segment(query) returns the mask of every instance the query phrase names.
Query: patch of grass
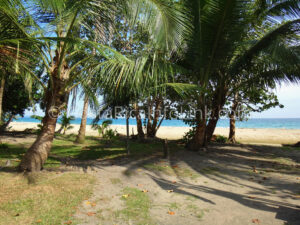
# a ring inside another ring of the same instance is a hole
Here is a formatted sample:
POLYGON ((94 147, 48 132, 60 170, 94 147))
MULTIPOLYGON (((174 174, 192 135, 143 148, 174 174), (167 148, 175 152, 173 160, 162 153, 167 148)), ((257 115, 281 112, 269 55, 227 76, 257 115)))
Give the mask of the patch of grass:
MULTIPOLYGON (((0 150, 0 166, 6 166, 6 162, 9 160, 11 162, 9 167, 17 167, 20 162, 20 161, 27 150, 27 149, 22 146, 6 144, 5 146, 7 146, 5 148, 0 150)), ((47 161, 44 166, 44 168, 49 168, 58 167, 62 164, 60 162, 50 157, 49 157, 47 161)))
POLYGON ((92 193, 92 187, 95 180, 94 177, 85 174, 73 173, 67 173, 59 174, 47 172, 42 172, 38 174, 33 174, 27 177, 9 173, 1 173, 0 188, 0 224, 22 224, 62 224, 69 220, 74 221, 71 215, 75 212, 76 207, 85 199, 90 197, 92 193))
POLYGON ((285 146, 281 147, 282 150, 287 151, 300 151, 300 147, 294 147, 288 146, 285 146))
POLYGON ((186 200, 191 201, 196 201, 198 199, 194 196, 188 196, 187 195, 186 200))
POLYGON ((120 179, 118 178, 111 178, 110 180, 112 184, 118 184, 122 183, 120 179))
POLYGON ((215 174, 220 172, 220 170, 218 168, 214 167, 206 167, 201 169, 200 168, 200 172, 203 174, 215 174))
POLYGON ((169 209, 171 211, 175 210, 180 209, 180 204, 175 202, 171 202, 173 203, 169 203, 167 206, 169 209))
MULTIPOLYGON (((75 144, 76 135, 57 135, 53 143, 50 155, 44 167, 45 168, 55 168, 61 166, 61 162, 56 157, 68 157, 80 160, 114 159, 118 157, 127 156, 126 146, 125 141, 121 139, 117 139, 112 142, 108 143, 104 140, 97 137, 86 137, 86 142, 83 144, 75 144)), ((11 167, 16 167, 28 148, 28 146, 24 147, 24 145, 18 145, 2 144, 0 147, 0 167, 6 164, 7 160, 11 160, 11 167)), ((147 143, 143 143, 134 141, 130 141, 130 149, 131 153, 130 157, 141 157, 158 153, 162 154, 162 142, 154 140, 151 144, 147 143)), ((170 143, 170 148, 172 145, 172 151, 181 148, 174 143, 170 143)))
POLYGON ((183 167, 174 166, 172 167, 168 165, 162 165, 155 163, 151 164, 148 164, 144 165, 144 168, 156 172, 160 172, 168 175, 172 175, 174 176, 176 175, 182 178, 190 178, 194 180, 200 177, 200 175, 189 168, 183 167))
POLYGON ((174 173, 170 167, 166 165, 161 165, 154 163, 152 164, 148 164, 144 165, 144 169, 145 168, 152 171, 158 172, 162 172, 169 175, 173 175, 174 173))
POLYGON ((151 206, 151 202, 149 196, 145 193, 140 190, 139 189, 126 187, 121 194, 129 197, 122 197, 122 199, 125 203, 125 208, 116 212, 116 217, 120 217, 126 221, 134 221, 136 225, 137 224, 150 224, 152 223, 151 218, 149 214, 149 211, 151 206))
POLYGON ((189 204, 191 205, 187 205, 186 209, 190 212, 196 217, 200 220, 203 218, 206 212, 210 212, 209 211, 208 209, 199 209, 199 207, 193 204, 189 204))
POLYGON ((281 164, 290 165, 296 164, 295 163, 292 159, 288 158, 280 157, 275 157, 277 158, 273 158, 273 160, 281 164))

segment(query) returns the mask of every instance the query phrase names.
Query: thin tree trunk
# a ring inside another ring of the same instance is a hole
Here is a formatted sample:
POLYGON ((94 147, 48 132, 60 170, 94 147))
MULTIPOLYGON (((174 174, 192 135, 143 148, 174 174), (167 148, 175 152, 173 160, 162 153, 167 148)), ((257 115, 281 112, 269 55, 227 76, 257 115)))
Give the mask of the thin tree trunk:
POLYGON ((129 113, 126 117, 126 143, 127 155, 130 155, 129 142, 129 117, 130 119, 129 113))
POLYGON ((147 137, 149 137, 150 132, 151 134, 152 126, 152 113, 153 103, 154 99, 153 101, 149 96, 148 103, 148 118, 146 130, 147 132, 147 137))
POLYGON ((78 135, 77 136, 76 142, 79 143, 84 143, 85 141, 86 128, 87 120, 88 111, 89 103, 89 99, 87 95, 85 95, 84 102, 84 104, 82 116, 81 123, 78 135))
POLYGON ((3 106, 2 108, 3 101, 4 89, 5 83, 5 79, 4 74, 1 79, 0 94, 0 124, 2 124, 2 110, 3 106))
POLYGON ((206 138, 208 143, 210 142, 212 138, 215 131, 215 129, 217 125, 219 119, 219 115, 218 115, 215 117, 211 118, 208 122, 206 132, 206 138))
MULTIPOLYGON (((150 124, 148 120, 147 133, 147 137, 149 137, 154 138, 156 135, 158 128, 158 122, 160 114, 161 104, 162 106, 162 101, 159 97, 158 99, 157 97, 155 105, 155 109, 154 113, 153 122, 151 123, 150 124)), ((160 123, 159 126, 161 125, 160 123)))
POLYGON ((140 114, 138 105, 137 104, 136 102, 134 105, 135 111, 134 109, 135 113, 137 125, 137 128, 138 136, 140 139, 144 139, 145 138, 145 134, 144 134, 142 122, 140 114))
POLYGON ((228 142, 231 143, 236 143, 236 112, 238 105, 238 94, 236 94, 234 98, 234 101, 232 105, 230 116, 230 129, 228 142))

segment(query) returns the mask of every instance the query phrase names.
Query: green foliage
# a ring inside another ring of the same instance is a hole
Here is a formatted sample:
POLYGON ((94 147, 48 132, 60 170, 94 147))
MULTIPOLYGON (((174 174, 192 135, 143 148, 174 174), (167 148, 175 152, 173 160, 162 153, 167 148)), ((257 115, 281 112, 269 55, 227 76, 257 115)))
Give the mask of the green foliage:
POLYGON ((184 134, 182 141, 186 144, 187 144, 193 139, 195 135, 196 129, 194 126, 193 128, 192 128, 187 132, 184 134))
POLYGON ((94 123, 92 127, 97 130, 99 134, 103 139, 110 140, 114 139, 117 135, 117 131, 112 129, 109 126, 114 122, 111 120, 104 120, 101 125, 97 124, 94 123))
POLYGON ((59 124, 61 124, 61 130, 63 130, 63 134, 65 135, 67 130, 69 130, 73 128, 73 126, 71 126, 71 122, 76 119, 75 118, 74 116, 68 116, 66 112, 64 112, 59 120, 59 124))
POLYGON ((40 124, 37 125, 37 130, 34 131, 38 134, 41 132, 43 125, 43 117, 41 116, 35 115, 31 115, 31 118, 35 119, 40 121, 40 124))
POLYGON ((226 143, 227 142, 227 138, 226 137, 221 135, 217 135, 215 141, 215 142, 220 143, 226 143))

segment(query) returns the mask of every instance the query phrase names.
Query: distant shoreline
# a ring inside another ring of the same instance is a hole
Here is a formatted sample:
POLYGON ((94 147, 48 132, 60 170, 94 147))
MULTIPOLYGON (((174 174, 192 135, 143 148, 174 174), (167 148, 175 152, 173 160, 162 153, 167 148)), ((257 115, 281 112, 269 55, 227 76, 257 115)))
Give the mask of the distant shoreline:
MULTIPOLYGON (((236 132, 237 140, 238 141, 245 144, 250 143, 275 144, 292 144, 296 143, 300 141, 300 129, 290 129, 268 128, 237 128, 236 132)), ((192 129, 188 127, 177 127, 177 130, 172 127, 165 126, 158 129, 157 136, 160 138, 166 139, 173 140, 181 139, 185 133, 192 129)), ((10 126, 12 127, 11 130, 18 131, 23 131, 26 129, 30 129, 37 128, 38 123, 22 122, 12 122, 10 126)), ((118 133, 125 135, 126 133, 126 125, 111 125, 112 129, 116 129, 118 133)), ((228 136, 229 132, 229 128, 223 128, 217 127, 215 134, 219 135, 228 136)), ((98 132, 96 130, 92 129, 91 125, 87 125, 86 135, 93 136, 98 136, 98 132)), ((76 124, 72 124, 73 128, 66 133, 71 134, 69 133, 77 134, 79 129, 80 125, 76 124)), ((130 135, 137 134, 136 127, 135 125, 130 125, 130 135)), ((60 125, 57 125, 57 129, 59 129, 60 125)))
MULTIPOLYGON (((254 118, 243 122, 237 121, 235 126, 240 129, 279 129, 292 130, 296 130, 300 129, 300 118, 288 118, 282 119, 284 118, 273 119, 275 118, 269 119, 263 118, 255 119, 254 118)), ((164 120, 161 127, 182 127, 191 128, 181 120, 177 120, 164 120)), ((25 117, 14 121, 20 123, 39 123, 39 121, 29 117, 25 117)), ((218 128, 222 128, 229 129, 229 119, 220 119, 217 126, 218 128)), ((113 119, 113 125, 117 125, 119 126, 126 125, 126 121, 123 117, 118 119, 113 119)), ((80 125, 81 118, 77 118, 70 123, 73 125, 80 125)), ((136 121, 133 117, 130 120, 130 125, 136 126, 136 121)), ((88 118, 86 124, 91 125, 94 119, 88 118)), ((100 124, 102 121, 107 119, 100 120, 100 124)))

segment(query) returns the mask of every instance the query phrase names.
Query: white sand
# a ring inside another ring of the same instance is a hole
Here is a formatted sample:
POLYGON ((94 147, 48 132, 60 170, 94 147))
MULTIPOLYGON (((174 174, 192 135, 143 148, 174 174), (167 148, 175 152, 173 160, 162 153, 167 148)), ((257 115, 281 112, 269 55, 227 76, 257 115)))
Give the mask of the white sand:
MULTIPOLYGON (((242 143, 257 143, 280 144, 290 144, 295 143, 300 141, 300 130, 278 129, 250 129, 242 128, 237 130, 237 140, 242 143)), ((166 138, 170 140, 180 139, 190 128, 186 127, 161 127, 156 135, 160 138, 166 138)), ((27 128, 36 128, 38 123, 18 122, 12 122, 10 126, 12 127, 11 130, 19 131, 23 131, 27 128)), ((116 129, 118 133, 125 135, 126 133, 126 126, 122 125, 112 125, 111 128, 116 129)), ((228 136, 229 130, 228 128, 217 128, 215 134, 221 135, 228 136)), ((92 129, 91 126, 87 126, 87 135, 98 135, 97 131, 92 129)), ((80 125, 72 125, 74 128, 68 131, 68 133, 77 133, 80 125)), ((136 126, 130 126, 130 134, 137 134, 136 126)), ((60 125, 56 128, 59 129, 60 125)))

